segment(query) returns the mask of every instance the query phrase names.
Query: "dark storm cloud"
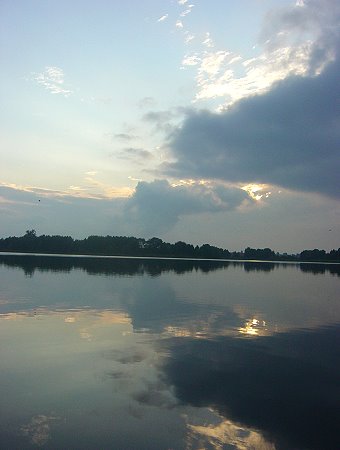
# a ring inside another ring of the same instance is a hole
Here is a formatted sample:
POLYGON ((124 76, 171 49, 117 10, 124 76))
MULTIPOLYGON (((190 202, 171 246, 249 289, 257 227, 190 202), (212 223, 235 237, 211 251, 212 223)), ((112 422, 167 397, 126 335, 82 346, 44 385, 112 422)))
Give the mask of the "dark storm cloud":
POLYGON ((124 219, 127 223, 132 222, 141 228, 140 232, 144 234, 149 235, 170 229, 178 220, 181 215, 209 212, 215 212, 232 210, 241 205, 243 201, 249 198, 246 192, 240 189, 216 185, 211 186, 198 184, 188 185, 171 186, 166 180, 156 180, 152 182, 139 182, 136 188, 134 195, 126 201, 124 212, 124 219))
POLYGON ((164 164, 163 169, 165 173, 177 176, 192 177, 200 177, 246 183, 269 183, 299 191, 316 192, 333 197, 340 197, 340 179, 339 175, 340 161, 340 104, 339 61, 335 59, 320 75, 312 77, 292 76, 276 84, 269 92, 241 100, 224 112, 219 114, 206 111, 193 112, 187 115, 182 126, 169 135, 169 145, 177 162, 164 164))

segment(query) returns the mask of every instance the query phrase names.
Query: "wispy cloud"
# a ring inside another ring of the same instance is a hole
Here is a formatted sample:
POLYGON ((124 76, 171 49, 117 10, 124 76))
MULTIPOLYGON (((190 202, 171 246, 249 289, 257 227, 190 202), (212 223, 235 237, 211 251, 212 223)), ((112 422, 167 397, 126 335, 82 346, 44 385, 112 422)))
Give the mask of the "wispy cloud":
POLYGON ((64 83, 64 73, 62 69, 57 67, 51 66, 47 66, 43 72, 39 73, 34 73, 33 78, 38 84, 42 86, 52 94, 60 94, 66 97, 70 96, 73 92, 72 90, 65 88, 64 83))
POLYGON ((179 16, 175 24, 175 28, 183 33, 183 36, 185 44, 189 44, 190 43, 195 39, 195 35, 187 29, 185 29, 185 26, 183 22, 183 19, 191 13, 195 5, 191 4, 187 5, 187 0, 178 1, 178 5, 185 8, 179 14, 179 16))
POLYGON ((178 108, 172 110, 156 111, 150 111, 142 117, 143 121, 147 122, 153 125, 155 132, 163 132, 170 133, 174 128, 174 121, 176 121, 181 113, 178 108))
POLYGON ((110 96, 104 96, 102 97, 91 97, 90 101, 91 100, 93 102, 105 105, 109 105, 112 104, 113 100, 114 99, 110 96))
POLYGON ((185 34, 185 39, 184 39, 186 44, 190 43, 191 41, 195 39, 195 35, 191 34, 189 31, 185 31, 184 36, 185 34))
POLYGON ((134 161, 138 163, 144 162, 145 160, 149 160, 153 158, 153 154, 149 151, 142 148, 140 148, 128 147, 123 149, 118 156, 120 158, 134 161))
POLYGON ((165 21, 168 17, 168 14, 166 14, 162 16, 157 20, 157 22, 161 22, 165 21))
POLYGON ((138 182, 143 181, 142 179, 133 177, 134 176, 128 176, 128 179, 132 180, 130 181, 134 181, 138 182))
POLYGON ((209 48, 215 47, 214 46, 214 44, 209 32, 207 32, 205 36, 205 38, 203 42, 201 43, 205 46, 209 48))
POLYGON ((95 178, 95 176, 87 175, 85 178, 86 185, 85 183, 84 188, 86 188, 86 193, 87 197, 95 198, 100 199, 104 199, 125 198, 131 196, 133 192, 132 188, 124 186, 122 187, 116 187, 95 178))
MULTIPOLYGON (((180 17, 184 17, 191 13, 191 8, 189 8, 185 10, 180 13, 180 17)), ((193 7, 195 5, 189 5, 193 7)))
POLYGON ((197 53, 196 53, 192 55, 185 55, 185 56, 182 61, 182 66, 194 66, 200 64, 201 60, 201 59, 197 53))
MULTIPOLYGON (((130 196, 134 190, 129 187, 116 187, 103 182, 94 177, 99 173, 95 171, 89 171, 84 174, 85 176, 82 182, 78 185, 71 185, 64 189, 59 190, 36 186, 25 185, 19 185, 14 183, 0 182, 0 188, 8 188, 17 193, 23 192, 27 193, 34 194, 35 198, 31 197, 35 203, 41 200, 51 198, 62 201, 65 199, 73 197, 87 199, 101 199, 124 198, 130 196)), ((12 195, 11 200, 16 201, 16 197, 12 195)))
POLYGON ((99 172, 95 171, 88 171, 84 173, 86 174, 84 175, 93 176, 94 176, 99 172))
MULTIPOLYGON (((72 194, 67 190, 62 190, 50 189, 36 186, 32 186, 28 185, 28 186, 21 185, 14 183, 0 182, 0 187, 13 189, 13 191, 20 192, 33 193, 42 198, 45 197, 64 197, 72 194)), ((15 197, 12 198, 15 200, 15 197)))
POLYGON ((130 141, 135 139, 136 137, 136 136, 131 134, 125 133, 118 133, 111 136, 115 139, 116 139, 124 141, 130 141))
POLYGON ((137 106, 140 108, 146 108, 150 107, 155 106, 156 102, 155 98, 148 96, 146 97, 144 97, 137 102, 137 106))

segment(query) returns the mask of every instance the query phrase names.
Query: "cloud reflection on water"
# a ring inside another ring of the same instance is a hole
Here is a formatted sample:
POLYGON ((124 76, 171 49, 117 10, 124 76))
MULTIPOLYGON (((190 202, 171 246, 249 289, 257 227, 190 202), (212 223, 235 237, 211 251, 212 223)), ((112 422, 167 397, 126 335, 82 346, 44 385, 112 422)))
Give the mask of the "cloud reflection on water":
MULTIPOLYGON (((133 448, 137 441, 139 450, 173 448, 186 450, 233 449, 279 450, 331 448, 338 438, 337 433, 340 353, 336 344, 340 339, 336 324, 340 318, 337 297, 338 279, 326 271, 315 275, 301 271, 298 266, 270 266, 270 272, 260 270, 258 263, 255 270, 248 270, 240 263, 219 266, 218 261, 210 272, 206 261, 203 272, 196 263, 184 262, 175 271, 176 262, 133 261, 130 269, 126 271, 124 260, 119 267, 120 260, 78 263, 68 272, 56 270, 56 262, 52 271, 28 257, 34 270, 34 277, 25 277, 20 259, 18 265, 5 265, 0 272, 0 294, 4 301, 0 312, 3 369, 0 380, 6 391, 2 407, 13 421, 20 424, 16 431, 23 438, 41 442, 47 447, 52 441, 56 448, 65 448, 65 443, 74 442, 67 426, 84 430, 84 438, 76 445, 91 448, 108 448, 107 436, 114 436, 116 448, 133 448), (57 442, 58 436, 51 436, 52 424, 57 424, 66 440, 57 442), (91 428, 101 430, 98 442, 86 440, 91 428), (43 417, 66 417, 69 422, 46 421, 43 417)), ((0 429, 0 438, 7 435, 3 425, 0 429)))
POLYGON ((338 426, 340 419, 339 396, 340 347, 334 344, 340 341, 340 331, 338 327, 327 327, 313 330, 284 333, 252 340, 243 338, 237 339, 225 336, 202 340, 174 338, 163 342, 169 353, 163 368, 170 385, 174 386, 176 396, 182 403, 201 408, 212 408, 227 419, 253 429, 261 430, 281 449, 305 448, 318 450, 338 448, 339 441, 338 426))
POLYGON ((47 443, 50 438, 51 428, 51 424, 60 422, 60 418, 55 416, 47 416, 42 414, 34 416, 28 424, 21 426, 20 430, 23 435, 29 437, 32 444, 36 446, 41 447, 47 443))

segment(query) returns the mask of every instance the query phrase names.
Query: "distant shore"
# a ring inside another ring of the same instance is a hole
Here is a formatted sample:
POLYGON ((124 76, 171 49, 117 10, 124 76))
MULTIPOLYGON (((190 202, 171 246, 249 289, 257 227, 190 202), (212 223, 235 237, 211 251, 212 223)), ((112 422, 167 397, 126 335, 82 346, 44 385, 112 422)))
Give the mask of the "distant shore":
POLYGON ((320 249, 306 250, 296 254, 280 253, 268 248, 256 249, 248 247, 243 251, 232 251, 207 244, 196 246, 180 241, 173 244, 165 242, 161 239, 154 237, 149 239, 121 236, 90 236, 82 240, 74 239, 69 236, 51 235, 37 235, 35 230, 27 230, 25 234, 19 237, 13 236, 0 239, 0 253, 33 254, 56 256, 72 256, 103 257, 156 258, 202 260, 215 260, 255 262, 291 262, 340 263, 340 248, 329 252, 320 249))

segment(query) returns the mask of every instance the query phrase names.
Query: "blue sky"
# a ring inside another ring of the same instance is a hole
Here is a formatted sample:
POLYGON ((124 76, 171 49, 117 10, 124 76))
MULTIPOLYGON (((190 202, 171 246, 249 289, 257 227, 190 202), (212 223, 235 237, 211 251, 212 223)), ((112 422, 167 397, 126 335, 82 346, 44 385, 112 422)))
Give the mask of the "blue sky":
POLYGON ((336 0, 150 1, 4 1, 0 5, 1 94, 0 199, 0 236, 21 235, 29 228, 35 228, 39 234, 64 234, 82 237, 92 234, 132 235, 146 237, 157 236, 169 241, 184 240, 195 244, 206 242, 235 250, 248 246, 259 247, 269 246, 277 251, 299 251, 305 248, 338 248, 340 240, 339 176, 339 85, 337 81, 340 5, 336 0))

